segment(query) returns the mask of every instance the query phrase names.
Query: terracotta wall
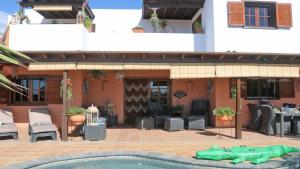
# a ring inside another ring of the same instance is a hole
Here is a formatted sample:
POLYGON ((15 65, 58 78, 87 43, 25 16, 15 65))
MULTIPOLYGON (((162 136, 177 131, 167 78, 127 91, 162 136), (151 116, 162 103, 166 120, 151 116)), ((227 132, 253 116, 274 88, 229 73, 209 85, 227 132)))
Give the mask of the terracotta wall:
MULTIPOLYGON (((218 79, 214 79, 214 93, 215 107, 226 106, 232 107, 235 111, 236 106, 235 101, 234 99, 230 99, 229 78, 216 78, 218 79)), ((269 101, 273 104, 272 105, 280 107, 283 103, 287 102, 288 103, 293 103, 299 105, 300 103, 300 79, 296 79, 295 82, 295 98, 283 98, 275 100, 271 100, 269 101)), ((250 100, 242 99, 241 101, 242 105, 241 112, 243 113, 242 116, 242 125, 246 127, 249 123, 250 119, 250 113, 247 106, 248 103, 255 103, 258 101, 254 100, 250 100)), ((219 126, 218 122, 214 121, 216 124, 216 126, 219 126)))
POLYGON ((115 78, 116 71, 107 71, 105 77, 101 78, 95 78, 97 79, 90 78, 84 71, 83 80, 87 79, 89 83, 89 88, 87 93, 83 94, 82 101, 82 105, 87 106, 93 105, 98 106, 104 105, 109 103, 113 103, 115 107, 115 111, 118 115, 118 119, 119 123, 123 123, 124 118, 123 107, 123 103, 124 91, 123 93, 124 88, 124 84, 123 80, 120 81, 115 78))
POLYGON ((173 106, 177 105, 177 101, 179 105, 184 105, 184 113, 186 114, 190 113, 191 109, 191 104, 193 100, 202 99, 209 99, 208 92, 207 83, 208 85, 208 80, 206 79, 193 79, 189 80, 172 80, 172 87, 171 85, 172 92, 171 90, 172 98, 172 104, 173 106), (175 96, 174 98, 174 93, 178 91, 182 91, 186 93, 187 95, 186 97, 179 99, 178 100, 175 96))
MULTIPOLYGON (((62 105, 60 104, 49 104, 51 105, 33 106, 25 106, 5 105, 0 105, 1 108, 6 107, 8 107, 12 109, 14 117, 15 117, 14 120, 16 123, 28 123, 28 110, 32 108, 43 107, 47 107, 50 109, 53 122, 54 123, 58 126, 61 126, 60 115, 62 112, 62 105)), ((39 75, 62 75, 63 72, 61 71, 28 71, 27 69, 23 68, 19 68, 16 70, 16 74, 19 76, 26 75, 34 75, 32 76, 39 75)))

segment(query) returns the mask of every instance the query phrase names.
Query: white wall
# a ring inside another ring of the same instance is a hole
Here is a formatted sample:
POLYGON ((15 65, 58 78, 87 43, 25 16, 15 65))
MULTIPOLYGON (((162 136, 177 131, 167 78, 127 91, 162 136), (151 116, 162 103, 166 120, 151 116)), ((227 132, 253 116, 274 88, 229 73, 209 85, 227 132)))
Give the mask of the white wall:
MULTIPOLYGON (((205 2, 210 4, 208 5, 213 5, 214 10, 214 14, 213 18, 214 22, 214 41, 215 52, 225 52, 229 50, 231 51, 244 52, 251 52, 274 53, 300 53, 299 41, 300 33, 300 0, 277 0, 277 2, 288 3, 292 3, 293 19, 293 27, 289 29, 256 29, 236 28, 228 27, 227 12, 227 2, 230 0, 211 0, 205 2)), ((262 1, 269 1, 274 2, 274 0, 259 0, 262 1)), ((213 45, 210 41, 210 45, 213 46, 213 45)), ((239 0, 233 0, 236 1, 241 1, 239 0)))
POLYGON ((126 51, 131 52, 138 52, 142 51, 147 52, 201 52, 205 51, 205 46, 204 42, 205 38, 203 34, 179 33, 114 33, 89 33, 83 25, 79 24, 30 24, 28 25, 11 25, 10 30, 10 36, 9 45, 12 49, 20 51, 68 51, 72 52, 76 51, 99 52, 104 51, 122 52, 126 51))

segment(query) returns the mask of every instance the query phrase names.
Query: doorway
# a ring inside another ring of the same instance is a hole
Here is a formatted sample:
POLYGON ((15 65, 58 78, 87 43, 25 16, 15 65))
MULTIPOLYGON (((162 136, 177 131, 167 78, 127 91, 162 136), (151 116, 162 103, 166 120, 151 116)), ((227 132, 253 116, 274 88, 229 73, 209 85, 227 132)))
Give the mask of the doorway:
POLYGON ((150 115, 149 108, 149 103, 152 102, 159 102, 165 110, 166 111, 168 111, 170 103, 170 81, 168 80, 144 80, 138 79, 140 80, 126 80, 125 83, 125 120, 126 124, 128 124, 133 125, 135 121, 136 116, 150 115))

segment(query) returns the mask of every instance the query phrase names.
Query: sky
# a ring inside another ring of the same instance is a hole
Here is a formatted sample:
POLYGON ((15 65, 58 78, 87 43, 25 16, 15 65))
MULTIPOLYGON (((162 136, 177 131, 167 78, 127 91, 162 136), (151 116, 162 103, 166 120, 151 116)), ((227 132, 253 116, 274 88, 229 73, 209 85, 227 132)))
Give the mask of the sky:
MULTIPOLYGON (((95 8, 114 9, 137 9, 142 7, 142 0, 89 0, 89 4, 91 8, 95 8)), ((0 0, 0 33, 3 32, 4 29, 7 23, 7 19, 8 15, 13 13, 19 10, 19 7, 17 2, 21 0, 0 0)))

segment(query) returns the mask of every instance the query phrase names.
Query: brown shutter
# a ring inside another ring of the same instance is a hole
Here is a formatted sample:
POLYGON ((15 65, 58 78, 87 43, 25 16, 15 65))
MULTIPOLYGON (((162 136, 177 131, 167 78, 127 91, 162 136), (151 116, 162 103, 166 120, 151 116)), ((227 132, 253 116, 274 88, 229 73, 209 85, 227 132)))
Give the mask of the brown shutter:
POLYGON ((51 76, 47 78, 47 103, 50 104, 62 104, 62 99, 60 95, 60 88, 62 77, 57 76, 53 77, 52 78, 51 76))
POLYGON ((229 2, 228 3, 228 22, 229 26, 244 26, 245 24, 245 9, 244 2, 235 2, 231 1, 229 2))
POLYGON ((0 88, 0 104, 8 104, 9 102, 9 93, 8 89, 1 87, 0 88))
POLYGON ((276 6, 276 17, 277 27, 282 28, 288 28, 292 27, 292 9, 291 4, 287 3, 277 3, 276 6))
POLYGON ((290 80, 292 81, 279 81, 279 86, 280 98, 292 98, 296 95, 294 95, 295 91, 294 88, 295 90, 295 85, 294 80, 290 80))

